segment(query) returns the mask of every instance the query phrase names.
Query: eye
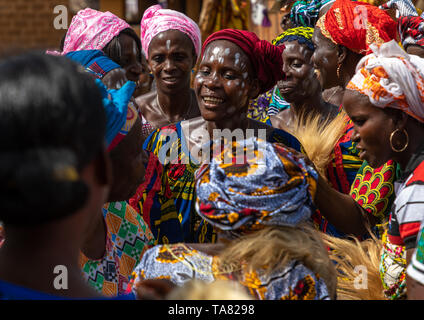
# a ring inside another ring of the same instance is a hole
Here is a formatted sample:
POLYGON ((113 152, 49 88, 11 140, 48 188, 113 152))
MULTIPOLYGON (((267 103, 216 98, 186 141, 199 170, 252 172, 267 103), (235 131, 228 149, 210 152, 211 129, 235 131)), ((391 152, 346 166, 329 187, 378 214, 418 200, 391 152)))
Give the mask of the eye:
POLYGON ((162 55, 156 55, 152 57, 152 61, 156 62, 157 63, 162 63, 164 60, 164 56, 162 55))
POLYGON ((209 68, 205 67, 204 67, 200 69, 199 72, 200 74, 204 76, 208 76, 210 73, 210 72, 209 68))
POLYGON ((186 55, 184 54, 176 54, 175 56, 174 54, 174 59, 177 61, 182 61, 186 59, 186 55))
POLYGON ((236 75, 234 73, 230 72, 225 72, 224 74, 224 78, 228 80, 232 80, 236 79, 236 75))
POLYGON ((353 118, 352 121, 354 124, 355 125, 360 127, 363 126, 366 121, 366 119, 362 118, 353 118))

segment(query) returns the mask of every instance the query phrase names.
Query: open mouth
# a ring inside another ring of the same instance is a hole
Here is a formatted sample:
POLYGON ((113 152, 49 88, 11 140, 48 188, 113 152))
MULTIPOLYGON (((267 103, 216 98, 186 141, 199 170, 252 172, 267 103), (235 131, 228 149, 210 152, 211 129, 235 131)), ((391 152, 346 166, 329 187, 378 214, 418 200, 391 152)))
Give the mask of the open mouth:
POLYGON ((225 100, 221 98, 208 96, 204 96, 203 98, 202 96, 203 101, 206 106, 213 107, 217 106, 223 103, 225 100))
POLYGON ((181 79, 174 77, 171 77, 167 78, 162 78, 162 81, 167 84, 173 85, 177 83, 179 83, 177 82, 181 79))

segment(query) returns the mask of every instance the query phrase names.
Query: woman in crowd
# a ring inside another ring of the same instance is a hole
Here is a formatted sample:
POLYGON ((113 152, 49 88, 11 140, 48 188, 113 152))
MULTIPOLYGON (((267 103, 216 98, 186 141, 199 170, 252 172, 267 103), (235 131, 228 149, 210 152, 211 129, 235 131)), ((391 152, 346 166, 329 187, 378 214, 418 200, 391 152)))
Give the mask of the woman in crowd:
POLYGON ((190 88, 191 72, 195 65, 200 52, 201 44, 200 30, 195 22, 180 12, 168 9, 162 9, 160 5, 155 5, 146 10, 141 21, 141 29, 140 34, 142 47, 155 81, 156 91, 140 97, 136 100, 145 119, 144 128, 146 133, 170 124, 196 117, 200 115, 194 91, 190 88))
MULTIPOLYGON (((373 53, 363 58, 358 65, 356 74, 349 83, 343 101, 343 106, 354 124, 354 132, 352 138, 357 144, 361 158, 365 160, 374 168, 378 168, 391 158, 399 164, 402 171, 402 176, 395 184, 396 194, 390 217, 387 239, 384 243, 380 269, 386 296, 392 299, 397 299, 405 296, 405 267, 410 262, 413 249, 416 245, 417 236, 423 215, 423 197, 424 193, 423 184, 423 144, 421 138, 424 132, 424 111, 423 107, 424 95, 423 91, 424 75, 422 71, 424 67, 424 59, 405 53, 393 40, 391 42, 380 45, 372 45, 373 53)), ((355 219, 366 220, 359 213, 355 219)), ((339 223, 348 224, 352 222, 347 219, 339 223)))
POLYGON ((148 157, 147 153, 140 147, 144 141, 141 132, 141 122, 134 107, 128 104, 135 86, 134 82, 129 82, 117 91, 108 91, 100 80, 96 80, 102 93, 103 103, 107 109, 108 123, 106 137, 112 168, 113 180, 107 200, 103 207, 102 214, 95 219, 87 231, 80 258, 80 264, 87 282, 104 295, 113 296, 124 294, 131 279, 132 270, 139 262, 145 250, 154 244, 154 238, 148 226, 140 215, 125 201, 132 197, 144 180, 145 174, 145 167, 148 157))
POLYGON ((225 29, 212 34, 203 44, 201 61, 194 83, 198 103, 202 117, 180 122, 174 125, 167 126, 153 132, 145 142, 146 150, 154 152, 165 165, 165 171, 169 178, 171 188, 176 202, 176 206, 182 222, 186 242, 198 242, 213 241, 208 224, 200 224, 194 213, 194 172, 204 160, 211 161, 207 158, 210 153, 209 146, 204 151, 201 147, 218 137, 214 136, 214 132, 219 135, 227 133, 239 135, 240 139, 244 139, 249 129, 251 134, 263 134, 263 140, 282 142, 299 150, 300 146, 298 140, 285 132, 247 118, 246 114, 249 100, 273 87, 282 76, 282 47, 274 46, 268 42, 261 40, 252 32, 229 29, 225 29))
MULTIPOLYGON (((139 213, 150 228, 158 244, 159 243, 172 243, 182 241, 182 235, 180 223, 178 219, 173 199, 169 189, 169 184, 166 176, 162 174, 163 168, 156 156, 152 152, 141 151, 144 159, 145 171, 143 182, 138 186, 137 190, 121 200, 127 200, 134 209, 139 213), (163 219, 162 213, 166 214, 167 219, 163 219), (159 219, 160 223, 156 223, 159 219)), ((113 90, 106 91, 99 82, 98 84, 104 94, 104 101, 108 117, 107 116, 108 123, 106 137, 109 144, 113 143, 108 150, 112 150, 117 143, 114 139, 120 129, 124 127, 126 119, 124 110, 133 110, 132 105, 128 108, 128 102, 135 87, 129 82, 125 84, 126 78, 125 74, 115 73, 114 78, 117 82, 122 83, 123 87, 117 91, 113 90), (110 94, 112 100, 106 98, 110 94)), ((106 75, 120 67, 108 58, 102 51, 96 50, 83 50, 68 53, 67 56, 85 67, 88 72, 98 79, 102 79, 102 73, 99 73, 97 66, 101 66, 104 71, 110 70, 106 75)), ((127 168, 134 160, 129 158, 127 162, 122 162, 119 167, 127 168)), ((128 181, 138 176, 130 173, 129 174, 128 181)), ((138 140, 141 144, 145 137, 143 134, 138 140)), ((115 159, 120 160, 119 151, 115 159)), ((137 120, 133 117, 131 117, 132 122, 137 120)), ((120 182, 124 183, 125 179, 120 182)))
POLYGON ((0 67, 0 123, 2 140, 1 175, 3 182, 0 220, 4 222, 7 238, 0 252, 0 298, 7 299, 101 298, 83 279, 78 261, 80 250, 86 239, 86 234, 92 224, 96 220, 107 197, 111 180, 109 162, 104 145, 105 119, 101 96, 93 81, 72 62, 64 58, 33 54, 27 54, 2 61, 0 67))
POLYGON ((239 142, 235 142, 212 160, 211 164, 204 164, 197 173, 196 180, 197 196, 196 211, 202 218, 207 220, 217 229, 219 242, 215 244, 176 244, 168 246, 157 246, 147 251, 135 271, 137 276, 134 287, 134 291, 147 279, 167 279, 180 286, 192 279, 212 282, 221 279, 229 279, 239 282, 254 299, 287 299, 312 300, 335 299, 336 278, 334 274, 335 270, 317 233, 310 225, 310 218, 314 208, 312 202, 315 191, 317 173, 304 159, 281 144, 273 144, 253 138, 239 142), (244 152, 245 160, 237 155, 238 148, 244 152), (225 160, 229 155, 229 162, 225 160))
MULTIPOLYGON (((328 168, 328 177, 330 184, 326 183, 323 179, 319 179, 320 187, 317 192, 316 204, 322 215, 319 222, 324 233, 328 229, 333 230, 332 234, 351 234, 361 237, 368 232, 362 221, 356 219, 357 215, 366 216, 372 220, 372 225, 383 223, 389 211, 393 192, 393 183, 396 173, 396 166, 392 160, 378 168, 373 169, 359 158, 359 152, 352 138, 353 124, 348 122, 345 133, 341 138, 334 151, 334 155, 328 168), (340 206, 327 202, 328 198, 339 199, 340 206), (342 223, 347 220, 351 223, 342 223), (343 210, 343 215, 338 213, 343 210)), ((396 34, 396 24, 385 12, 374 6, 364 3, 345 0, 337 0, 331 7, 327 13, 318 20, 312 40, 315 46, 315 51, 312 58, 318 77, 324 88, 339 86, 339 92, 334 94, 332 99, 326 100, 341 106, 341 98, 348 82, 354 73, 354 67, 362 56, 370 52, 369 46, 372 42, 383 43, 395 38, 396 34), (368 20, 364 20, 365 11, 368 20)), ((381 237, 381 230, 374 230, 381 237)))
POLYGON ((312 59, 323 89, 338 88, 331 97, 326 98, 327 101, 335 105, 340 106, 343 97, 343 93, 347 84, 355 72, 355 68, 357 64, 362 57, 370 52, 369 45, 372 43, 383 43, 396 38, 396 24, 386 12, 370 4, 348 0, 336 0, 329 10, 317 22, 312 40, 316 48, 312 59))
MULTIPOLYGON (((109 12, 102 12, 87 8, 78 12, 73 18, 64 39, 63 46, 61 54, 64 55, 74 51, 89 50, 102 50, 107 56, 124 69, 127 79, 136 82, 140 87, 139 79, 141 74, 149 72, 143 69, 143 55, 141 49, 140 39, 128 23, 113 14, 109 12)), ((107 79, 102 79, 110 88, 116 88, 116 82, 113 78, 113 74, 109 74, 107 79)))

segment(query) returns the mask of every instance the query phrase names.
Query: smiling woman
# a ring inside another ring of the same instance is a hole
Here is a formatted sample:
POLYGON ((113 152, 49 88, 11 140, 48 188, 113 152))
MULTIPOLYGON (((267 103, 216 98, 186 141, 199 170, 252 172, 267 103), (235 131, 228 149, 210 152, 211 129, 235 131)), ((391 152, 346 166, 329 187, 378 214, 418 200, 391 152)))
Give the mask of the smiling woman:
POLYGON ((202 116, 165 127, 152 133, 146 141, 144 146, 147 150, 155 153, 163 164, 170 181, 170 186, 174 196, 177 209, 183 226, 186 242, 214 242, 216 239, 209 224, 201 222, 194 213, 194 173, 204 161, 211 161, 203 152, 208 153, 213 144, 212 137, 220 139, 223 132, 230 132, 229 140, 239 133, 238 137, 243 140, 249 128, 256 136, 263 133, 262 138, 271 141, 282 142, 300 151, 300 144, 293 136, 281 130, 275 129, 262 123, 248 119, 246 115, 249 99, 254 98, 259 94, 273 87, 279 79, 283 77, 281 55, 283 48, 275 46, 266 41, 262 41, 252 32, 229 29, 225 29, 211 35, 203 44, 199 71, 194 80, 194 89, 196 93, 198 105, 202 116), (201 148, 206 144, 207 148, 201 148))
POLYGON ((155 129, 183 120, 189 119, 200 115, 194 92, 190 88, 191 71, 195 65, 199 54, 201 41, 199 28, 195 22, 183 14, 174 10, 162 9, 158 4, 146 10, 141 21, 141 43, 156 84, 156 91, 141 96, 136 99, 143 116, 143 133, 149 133, 155 129))

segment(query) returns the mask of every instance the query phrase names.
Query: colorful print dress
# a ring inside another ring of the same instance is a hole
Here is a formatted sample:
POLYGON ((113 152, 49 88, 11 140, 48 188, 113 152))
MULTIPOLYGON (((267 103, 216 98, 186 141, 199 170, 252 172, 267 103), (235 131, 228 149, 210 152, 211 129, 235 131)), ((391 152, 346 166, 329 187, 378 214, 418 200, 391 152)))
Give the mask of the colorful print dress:
POLYGON ((80 255, 80 264, 83 275, 89 285, 102 294, 109 297, 126 294, 133 270, 139 263, 145 251, 154 245, 154 237, 146 224, 130 205, 125 202, 112 202, 104 205, 102 210, 107 229, 106 242, 106 251, 102 259, 96 260, 90 260, 82 252, 80 255))
POLYGON ((265 300, 330 300, 328 290, 324 280, 297 261, 292 261, 285 267, 274 271, 267 275, 263 270, 250 272, 244 271, 240 272, 218 273, 218 261, 217 257, 210 256, 183 244, 176 244, 168 246, 156 246, 148 250, 143 257, 140 263, 134 270, 134 285, 139 281, 147 279, 167 279, 179 286, 190 280, 195 279, 208 282, 212 282, 218 279, 223 279, 237 281, 248 290, 248 293, 256 299, 265 300))
MULTIPOLYGON (((168 178, 171 191, 173 195, 178 216, 182 226, 184 235, 184 242, 194 242, 198 243, 211 242, 215 242, 216 235, 211 226, 202 220, 194 211, 195 195, 195 184, 194 173, 200 167, 200 163, 191 155, 188 149, 187 139, 184 135, 180 122, 175 124, 164 127, 153 132, 146 140, 144 144, 144 149, 153 153, 157 156, 164 167, 164 173, 168 178)), ((263 124, 259 126, 267 129, 267 142, 280 142, 300 152, 300 144, 298 140, 291 135, 284 131, 263 124)))

